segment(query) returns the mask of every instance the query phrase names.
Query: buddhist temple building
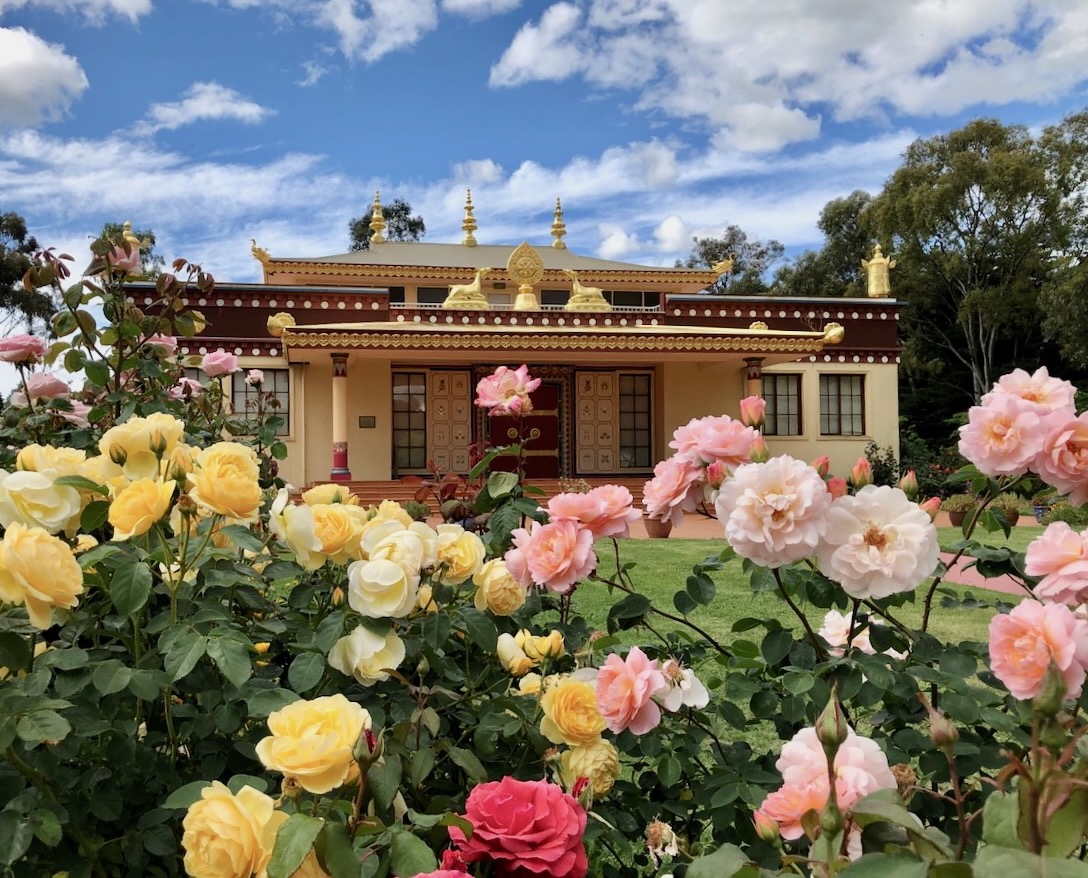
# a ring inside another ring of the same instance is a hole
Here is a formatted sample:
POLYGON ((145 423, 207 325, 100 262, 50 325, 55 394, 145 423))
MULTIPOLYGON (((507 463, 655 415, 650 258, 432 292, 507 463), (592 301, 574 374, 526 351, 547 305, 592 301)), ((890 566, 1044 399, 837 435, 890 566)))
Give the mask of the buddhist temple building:
MULTIPOLYGON (((809 460, 827 453, 836 471, 846 472, 870 441, 898 450, 897 327, 900 305, 892 298, 790 298, 706 295, 728 264, 705 270, 649 266, 582 256, 566 245, 560 205, 539 243, 477 244, 475 217, 467 203, 462 243, 388 242, 376 197, 370 250, 325 256, 272 255, 253 243, 253 254, 263 268, 263 284, 218 283, 209 297, 189 299, 209 320, 204 334, 183 343, 182 354, 197 355, 221 349, 237 354, 244 371, 225 378, 227 395, 238 412, 257 391, 244 382, 246 368, 264 370, 264 389, 280 399, 288 456, 281 466, 283 478, 298 487, 331 479, 376 484, 426 472, 431 463, 440 471, 468 472, 472 445, 508 443, 517 427, 510 418, 489 418, 473 404, 476 383, 500 365, 526 365, 542 382, 526 423, 525 463, 529 479, 583 478, 641 484, 664 455, 674 427, 708 414, 737 414, 740 398, 757 393, 767 398, 766 438, 772 450, 809 460)), ((145 292, 136 284, 131 293, 139 304, 145 292)))

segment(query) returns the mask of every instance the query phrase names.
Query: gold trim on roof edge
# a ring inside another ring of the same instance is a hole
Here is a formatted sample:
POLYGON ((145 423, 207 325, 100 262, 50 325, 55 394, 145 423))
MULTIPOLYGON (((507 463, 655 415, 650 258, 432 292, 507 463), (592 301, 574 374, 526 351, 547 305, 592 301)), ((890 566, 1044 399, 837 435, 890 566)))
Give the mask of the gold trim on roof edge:
MULTIPOLYGON (((475 272, 474 268, 343 263, 329 263, 272 259, 265 264, 268 277, 285 274, 339 275, 353 277, 419 278, 457 280, 470 279, 475 272)), ((607 283, 623 282, 688 283, 703 283, 708 285, 717 280, 717 275, 709 271, 662 272, 651 268, 643 271, 579 270, 580 276, 588 280, 607 283)), ((567 279, 561 269, 545 269, 542 282, 565 283, 567 279)), ((497 270, 492 279, 514 281, 504 270, 497 270)))

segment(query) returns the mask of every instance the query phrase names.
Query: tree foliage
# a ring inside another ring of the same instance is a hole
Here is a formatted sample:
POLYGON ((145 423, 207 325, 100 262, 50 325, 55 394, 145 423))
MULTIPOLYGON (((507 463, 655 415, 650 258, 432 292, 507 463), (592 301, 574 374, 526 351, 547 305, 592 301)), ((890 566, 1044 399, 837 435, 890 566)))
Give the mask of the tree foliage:
MULTIPOLYGON (((419 241, 426 234, 425 220, 419 215, 413 215, 411 205, 407 202, 398 198, 387 205, 383 205, 382 210, 386 222, 385 237, 390 241, 419 241)), ((370 227, 372 213, 368 211, 362 216, 351 219, 348 224, 351 252, 369 250, 373 232, 370 227)))
POLYGON ((776 272, 771 291, 777 295, 817 296, 864 296, 866 292, 865 278, 861 266, 861 260, 870 254, 874 238, 873 219, 870 207, 873 197, 865 191, 856 190, 849 195, 829 201, 821 211, 818 226, 826 238, 820 251, 806 251, 776 272))
MULTIPOLYGON (((155 233, 151 229, 139 230, 134 229, 132 233, 141 243, 140 252, 144 278, 153 279, 158 277, 165 268, 165 259, 161 254, 155 253, 156 239, 155 233)), ((123 234, 123 224, 107 222, 103 227, 100 237, 111 239, 123 234)))
POLYGON ((23 287, 22 278, 34 262, 34 255, 39 248, 38 242, 28 231, 25 219, 15 212, 0 213, 0 311, 5 321, 25 322, 30 328, 48 323, 55 309, 53 301, 48 295, 23 287))
POLYGON ((738 225, 728 225, 720 238, 693 238, 693 249, 686 259, 676 261, 676 267, 696 268, 712 267, 723 261, 731 258, 733 262, 732 270, 722 275, 714 285, 708 288, 708 292, 718 295, 759 295, 767 292, 768 288, 764 275, 783 254, 785 246, 773 238, 765 242, 750 238, 738 225))

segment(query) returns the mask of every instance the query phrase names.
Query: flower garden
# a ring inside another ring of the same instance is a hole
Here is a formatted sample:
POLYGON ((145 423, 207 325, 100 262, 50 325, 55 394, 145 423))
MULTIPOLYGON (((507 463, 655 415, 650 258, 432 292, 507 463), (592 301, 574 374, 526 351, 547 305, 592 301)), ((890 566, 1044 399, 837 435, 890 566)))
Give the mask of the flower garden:
MULTIPOLYGON (((496 455, 521 455, 520 443, 488 451, 471 475, 483 483, 473 511, 488 514, 484 532, 415 521, 394 502, 365 509, 335 483, 294 496, 278 479, 275 396, 259 392, 251 411, 227 412, 217 377, 238 370, 230 353, 206 355, 203 383, 185 378, 175 338, 200 332, 205 318, 182 304, 190 286, 209 292, 213 278, 182 260, 157 280, 157 303, 140 310, 123 295, 134 254, 124 241, 99 240, 86 275, 71 284, 65 259, 51 256, 24 283, 57 290, 63 304, 51 342, 27 334, 0 340, 0 359, 17 365, 22 385, 1 413, 0 515, 0 874, 22 876, 533 878, 812 875, 954 878, 1087 875, 1088 779, 1084 685, 1088 663, 1088 536, 1056 521, 1022 553, 976 540, 976 530, 1009 531, 996 498, 1038 478, 1077 507, 1088 500, 1088 417, 1075 412, 1073 386, 1042 371, 1006 375, 970 414, 959 447, 971 464, 950 479, 978 497, 958 540, 943 550, 1023 585, 1021 595, 993 596, 988 640, 945 643, 932 632, 935 619, 967 605, 943 584, 933 497, 919 502, 916 482, 876 487, 862 463, 847 478, 828 473, 826 464, 776 456, 761 436, 762 402, 680 426, 645 490, 645 513, 616 485, 552 497, 543 506, 517 473, 488 470, 496 455), (678 571, 671 604, 654 603, 624 554, 629 525, 645 516, 675 522, 701 504, 715 510, 723 536, 691 570, 678 571), (727 618, 728 638, 700 624, 716 607, 719 570, 741 570, 753 595, 774 596, 788 615, 727 618), (587 593, 608 603, 603 625, 590 626, 583 609, 587 593), (58 364, 86 382, 78 393, 50 371, 58 364)), ((514 418, 530 411, 535 378, 527 368, 499 368, 477 388, 477 405, 514 418)))

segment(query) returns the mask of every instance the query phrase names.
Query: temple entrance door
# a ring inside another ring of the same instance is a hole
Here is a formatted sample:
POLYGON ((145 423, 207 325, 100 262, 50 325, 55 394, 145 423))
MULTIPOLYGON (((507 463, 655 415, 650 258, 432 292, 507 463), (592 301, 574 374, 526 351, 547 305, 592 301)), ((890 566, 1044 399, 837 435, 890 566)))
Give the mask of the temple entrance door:
MULTIPOLYGON (((559 478, 560 402, 560 382, 544 381, 531 396, 533 411, 522 419, 522 429, 527 438, 523 449, 525 477, 530 478, 559 478)), ((506 416, 488 418, 489 443, 493 446, 505 445, 516 441, 518 433, 518 419, 506 416)), ((517 465, 516 458, 512 455, 496 458, 492 467, 497 470, 514 471, 517 465)))

